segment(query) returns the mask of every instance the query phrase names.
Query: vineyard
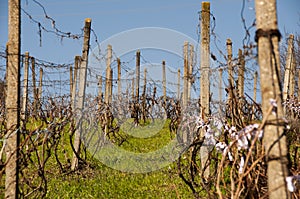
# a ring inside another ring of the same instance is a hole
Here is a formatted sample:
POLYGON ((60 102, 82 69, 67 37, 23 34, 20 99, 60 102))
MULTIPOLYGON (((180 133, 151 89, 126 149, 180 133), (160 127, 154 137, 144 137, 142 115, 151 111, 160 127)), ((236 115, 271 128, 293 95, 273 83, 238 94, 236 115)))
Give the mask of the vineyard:
MULTIPOLYGON (((56 27, 54 19, 47 15, 46 9, 39 1, 32 0, 38 5, 53 24, 51 32, 22 8, 18 0, 10 0, 9 16, 11 21, 9 41, 5 51, 0 54, 1 63, 5 63, 5 75, 0 81, 0 198, 300 198, 300 67, 300 36, 291 34, 281 35, 276 24, 276 0, 256 0, 256 18, 251 27, 245 27, 244 45, 237 53, 233 53, 231 38, 224 41, 226 52, 222 52, 217 45, 211 49, 211 43, 216 43, 217 35, 215 31, 216 19, 211 11, 209 2, 203 2, 199 16, 199 41, 184 41, 179 48, 179 55, 168 55, 158 64, 151 61, 151 53, 146 48, 127 52, 127 55, 118 54, 113 45, 107 45, 104 54, 102 43, 100 44, 90 18, 86 18, 81 34, 66 33, 56 27), (82 40, 82 55, 76 55, 73 62, 61 64, 43 60, 33 56, 29 52, 21 53, 19 44, 20 32, 16 34, 20 21, 19 17, 21 11, 34 23, 39 24, 40 38, 43 31, 56 34, 62 38, 82 40), (255 38, 250 38, 250 30, 256 26, 255 38), (91 39, 95 39, 96 47, 92 50, 91 39), (170 67, 175 63, 179 63, 178 68, 170 67), (167 59, 171 57, 177 60, 167 59)), ((157 29, 144 29, 154 34, 157 29)))

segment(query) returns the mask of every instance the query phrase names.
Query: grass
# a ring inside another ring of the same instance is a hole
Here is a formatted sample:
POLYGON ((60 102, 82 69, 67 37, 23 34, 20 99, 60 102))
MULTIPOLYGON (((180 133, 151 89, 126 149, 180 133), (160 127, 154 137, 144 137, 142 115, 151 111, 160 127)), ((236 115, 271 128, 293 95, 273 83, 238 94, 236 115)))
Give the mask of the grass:
MULTIPOLYGON (((193 197, 189 189, 179 177, 177 174, 177 170, 176 163, 172 163, 165 167, 158 170, 147 173, 136 173, 122 172, 111 168, 101 163, 98 159, 92 158, 90 154, 88 156, 88 161, 94 166, 90 167, 86 167, 70 174, 61 174, 56 171, 51 171, 56 167, 54 158, 52 156, 49 162, 47 168, 50 172, 47 172, 48 186, 48 190, 46 198, 126 198, 191 198, 193 197)), ((168 120, 156 134, 151 137, 144 138, 136 137, 132 135, 128 136, 126 141, 120 147, 125 150, 136 153, 145 153, 154 151, 159 149, 170 142, 170 134, 168 128, 168 120)), ((63 148, 58 148, 60 159, 64 159, 63 148)), ((71 149, 63 147, 68 156, 71 157, 71 149)), ((64 139, 61 146, 68 146, 68 139, 64 139)), ((119 132, 124 135, 124 131, 119 132)))
MULTIPOLYGON (((124 172, 114 169, 115 154, 107 148, 101 155, 111 160, 105 164, 101 163, 101 158, 97 158, 97 154, 93 156, 89 151, 83 154, 83 158, 86 158, 90 166, 85 166, 74 172, 70 172, 70 161, 72 157, 69 134, 70 126, 68 123, 56 139, 59 139, 59 144, 56 149, 51 148, 51 156, 45 166, 45 174, 47 181, 47 192, 45 197, 50 199, 55 198, 113 198, 127 199, 144 198, 193 198, 193 195, 188 187, 177 174, 177 166, 175 162, 166 165, 162 168, 146 173, 138 173, 124 172), (57 161, 58 158, 63 168, 61 171, 60 167, 57 161), (54 154, 55 151, 57 155, 57 160, 54 154)), ((168 126, 170 121, 166 121, 162 126, 160 122, 156 126, 148 122, 138 127, 131 127, 129 120, 121 129, 118 135, 127 138, 119 148, 128 152, 135 154, 147 154, 158 151, 171 142, 171 138, 168 126), (144 136, 149 133, 152 136, 144 136), (157 133, 150 132, 148 131, 157 131, 157 133), (133 131, 128 133, 129 129, 133 131)), ((23 171, 32 182, 33 185, 37 185, 41 180, 38 174, 38 169, 36 165, 37 155, 40 155, 42 147, 39 145, 37 154, 33 153, 31 158, 36 166, 28 165, 23 171)), ((128 158, 122 156, 118 160, 126 160, 118 164, 123 170, 128 171, 132 166, 128 158)), ((165 163, 155 156, 152 162, 141 162, 141 169, 144 169, 155 164, 163 164, 165 163)), ((28 124, 27 129, 32 130, 39 126, 46 128, 45 124, 30 121, 32 123, 28 124)), ((223 183, 229 183, 229 174, 230 168, 226 167, 224 173, 223 183)), ((4 182, 5 176, 3 176, 0 185, 0 198, 4 198, 4 182)), ((228 192, 221 187, 224 194, 228 192)), ((28 198, 39 198, 33 195, 28 198)), ((204 197, 205 193, 200 192, 201 196, 204 197)), ((210 189, 214 189, 214 185, 211 185, 210 189)), ((184 174, 188 175, 188 171, 184 174)), ((33 141, 36 138, 32 137, 33 141)), ((24 185, 25 188, 30 189, 24 185)))
POLYGON ((48 189, 47 198, 191 198, 192 196, 186 187, 176 174, 174 169, 168 169, 168 168, 153 172, 144 174, 134 174, 121 172, 107 167, 103 165, 99 165, 98 168, 90 171, 85 170, 84 173, 65 176, 52 177, 49 182, 48 189))

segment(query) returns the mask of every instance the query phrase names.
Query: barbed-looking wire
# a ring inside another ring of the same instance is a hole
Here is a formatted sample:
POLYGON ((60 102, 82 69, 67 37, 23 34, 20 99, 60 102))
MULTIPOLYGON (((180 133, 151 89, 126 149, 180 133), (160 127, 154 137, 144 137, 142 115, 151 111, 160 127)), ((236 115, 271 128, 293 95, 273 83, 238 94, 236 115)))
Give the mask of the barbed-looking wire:
POLYGON ((53 30, 46 28, 41 22, 36 19, 28 12, 23 8, 21 6, 21 11, 34 23, 38 25, 38 30, 40 46, 42 46, 42 30, 48 33, 54 34, 62 39, 64 38, 79 39, 83 37, 83 28, 81 29, 81 33, 73 34, 75 33, 67 32, 63 31, 58 28, 57 27, 56 22, 53 18, 48 15, 46 10, 44 6, 39 2, 36 0, 31 0, 40 7, 43 11, 45 19, 50 20, 51 24, 53 30))
POLYGON ((242 22, 245 33, 245 35, 243 39, 243 47, 245 48, 249 48, 250 42, 251 37, 250 30, 256 26, 256 19, 253 20, 252 24, 248 27, 247 28, 245 17, 244 19, 245 4, 245 0, 242 1, 242 6, 241 10, 240 15, 242 22))
MULTIPOLYGON (((55 20, 47 14, 45 7, 41 3, 36 0, 31 0, 43 9, 44 16, 46 19, 51 21, 52 27, 55 31, 49 30, 51 31, 59 36, 66 37, 71 37, 74 39, 78 39, 82 37, 83 28, 81 34, 78 34, 73 37, 71 33, 62 31, 57 28, 55 20)), ((219 54, 221 54, 225 60, 228 60, 226 56, 219 47, 217 43, 218 37, 215 31, 216 25, 216 17, 210 12, 211 22, 211 36, 213 37, 213 41, 219 54)), ((68 69, 75 63, 63 64, 57 64, 49 62, 42 60, 36 59, 36 65, 43 68, 64 68, 68 69)), ((97 56, 92 49, 91 51, 93 56, 99 62, 106 59, 105 54, 102 54, 101 51, 100 44, 99 44, 96 32, 92 28, 91 32, 95 39, 95 43, 97 44, 98 51, 97 56)), ((222 68, 225 72, 228 67, 226 62, 220 61, 215 55, 215 53, 211 52, 211 59, 217 63, 217 68, 211 68, 211 74, 222 68)), ((197 62, 197 53, 194 52, 193 74, 189 75, 196 79, 200 79, 201 69, 197 62)), ((246 38, 248 42, 250 39, 250 35, 249 30, 252 26, 246 29, 246 24, 243 15, 245 4, 244 0, 241 12, 241 16, 245 30, 246 34, 243 40, 243 44, 246 38)), ((96 78, 101 75, 98 67, 89 67, 88 70, 88 75, 92 78, 96 78)), ((126 72, 134 70, 134 67, 129 67, 128 65, 135 57, 134 55, 131 60, 126 61, 122 61, 121 66, 122 70, 126 71, 126 72)), ((32 18, 30 14, 24 10, 25 14, 32 20, 39 25, 39 30, 45 28, 40 22, 32 18)), ((142 63, 154 67, 153 63, 145 58, 142 54, 141 59, 142 63)), ((116 62, 118 55, 113 50, 113 60, 111 64, 113 69, 116 65, 116 62)), ((201 11, 199 11, 198 38, 198 44, 200 40, 200 31, 201 11)), ((238 64, 236 63, 238 58, 233 58, 232 62, 233 64, 233 68, 237 69, 238 64)), ((55 74, 55 72, 50 72, 49 70, 48 74, 55 74)), ((197 52, 199 44, 197 45, 195 51, 197 52)), ((177 70, 172 73, 177 73, 177 70)), ((181 81, 184 78, 181 76, 181 81)), ((196 88, 194 85, 193 87, 195 90, 196 88)), ((61 72, 57 72, 58 74, 61 72)), ((224 79, 224 83, 226 82, 224 79)))

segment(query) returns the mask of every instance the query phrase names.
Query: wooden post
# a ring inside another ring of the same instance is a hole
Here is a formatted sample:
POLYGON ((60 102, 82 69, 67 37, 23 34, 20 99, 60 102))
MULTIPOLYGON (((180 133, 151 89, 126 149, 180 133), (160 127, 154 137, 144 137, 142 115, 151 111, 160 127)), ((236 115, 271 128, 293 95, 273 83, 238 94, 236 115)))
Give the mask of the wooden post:
POLYGON ((37 114, 37 95, 36 80, 35 64, 35 58, 33 57, 31 57, 31 64, 32 76, 33 92, 33 115, 36 116, 37 114))
MULTIPOLYGON (((232 57, 232 43, 231 39, 227 39, 226 43, 227 49, 228 58, 227 56, 228 73, 228 78, 230 90, 231 90, 233 90, 234 86, 234 76, 233 72, 232 57)), ((230 99, 232 99, 233 95, 232 97, 232 92, 230 91, 229 96, 230 99)))
POLYGON ((147 68, 144 68, 144 84, 143 91, 144 99, 146 96, 146 91, 147 77, 147 68))
POLYGON ((240 48, 238 51, 238 73, 237 90, 239 92, 235 92, 238 98, 234 101, 238 103, 237 106, 237 113, 241 119, 240 122, 244 122, 244 117, 242 109, 243 109, 244 103, 243 98, 244 100, 244 82, 245 64, 243 52, 240 48))
POLYGON ((6 160, 7 162, 5 166, 5 199, 13 199, 18 198, 18 174, 19 166, 18 164, 19 144, 20 108, 20 44, 21 46, 20 37, 20 33, 21 21, 20 10, 21 6, 20 4, 20 0, 8 0, 8 32, 7 55, 7 97, 5 102, 6 104, 6 117, 7 121, 6 126, 7 131, 5 137, 5 146, 6 160))
MULTIPOLYGON (((83 49, 81 58, 81 62, 79 70, 80 75, 79 76, 79 81, 78 100, 76 104, 76 112, 79 111, 79 117, 82 117, 82 113, 84 105, 85 97, 86 82, 86 78, 88 63, 88 58, 90 42, 91 21, 90 17, 85 19, 84 34, 83 49)), ((78 160, 77 155, 79 155, 81 142, 81 133, 82 128, 81 123, 81 118, 76 118, 76 127, 78 126, 75 131, 74 146, 75 152, 74 150, 73 158, 71 166, 71 170, 74 170, 78 168, 78 160)))
POLYGON ((180 69, 178 69, 178 73, 176 74, 178 74, 177 81, 177 87, 178 85, 177 90, 177 95, 178 101, 180 98, 181 93, 180 90, 180 85, 181 87, 180 82, 181 75, 179 74, 181 74, 180 69))
POLYGON ((293 48, 292 59, 291 69, 290 80, 290 84, 289 82, 290 88, 289 87, 290 92, 290 97, 294 97, 295 93, 295 83, 296 67, 296 61, 294 49, 293 48))
POLYGON ((25 52, 25 56, 24 63, 25 63, 24 68, 24 81, 23 96, 22 105, 21 118, 23 121, 23 125, 25 125, 27 120, 27 111, 28 95, 28 75, 29 59, 29 52, 25 52))
POLYGON ((291 68, 290 81, 289 85, 290 85, 289 91, 290 89, 290 96, 293 97, 294 97, 295 93, 295 84, 296 68, 296 60, 294 46, 293 44, 292 53, 292 59, 291 68))
POLYGON ((102 94, 103 96, 102 89, 102 77, 101 74, 98 78, 98 97, 101 102, 102 100, 102 96, 103 98, 102 94))
POLYGON ((234 77, 233 73, 232 56, 232 43, 231 39, 227 39, 226 43, 227 49, 227 58, 228 74, 228 78, 229 88, 228 92, 229 92, 227 104, 231 105, 230 106, 229 111, 230 111, 231 121, 231 125, 234 126, 236 125, 236 119, 235 115, 236 107, 236 101, 234 98, 234 77))
POLYGON ((140 51, 139 49, 136 53, 136 96, 135 94, 136 98, 136 102, 140 101, 139 100, 139 93, 140 77, 140 51))
POLYGON ((129 84, 129 79, 126 79, 126 83, 125 96, 129 97, 128 98, 128 102, 130 99, 129 92, 130 82, 129 84))
MULTIPOLYGON (((200 57, 201 61, 200 72, 201 75, 200 80, 200 105, 201 103, 200 111, 200 115, 203 120, 206 121, 207 117, 210 113, 210 83, 209 79, 210 63, 210 2, 202 2, 201 19, 201 44, 200 57)), ((201 166, 204 178, 208 178, 210 173, 209 168, 210 167, 206 167, 206 163, 207 165, 209 151, 208 146, 203 145, 200 149, 201 166)), ((200 131, 201 137, 205 137, 204 130, 200 131)))
POLYGON ((222 113, 222 89, 223 91, 222 84, 222 80, 223 82, 222 76, 223 70, 221 67, 219 70, 219 113, 221 117, 222 113))
MULTIPOLYGON (((157 88, 154 84, 153 93, 152 100, 154 100, 156 96, 157 88)), ((151 113, 151 112, 150 111, 150 113, 151 113)))
POLYGON ((117 58, 118 72, 118 80, 117 78, 118 86, 118 97, 120 97, 122 92, 121 81, 121 63, 120 58, 117 58))
POLYGON ((71 98, 72 102, 72 110, 75 114, 76 102, 76 94, 78 78, 77 79, 78 74, 78 70, 81 60, 81 56, 75 56, 74 77, 72 90, 72 94, 71 98))
POLYGON ((200 68, 201 72, 200 83, 200 97, 201 111, 200 116, 201 114, 202 119, 206 120, 206 116, 210 114, 210 83, 209 79, 210 61, 210 2, 202 2, 201 23, 201 48, 200 53, 201 64, 200 68))
MULTIPOLYGON (((255 71, 254 76, 254 83, 253 94, 253 98, 254 102, 256 102, 257 94, 257 83, 258 73, 259 72, 255 71)), ((253 106, 252 111, 253 109, 252 120, 256 119, 255 118, 255 114, 254 113, 255 109, 255 105, 253 103, 253 106)))
POLYGON ((166 105, 166 70, 165 61, 162 61, 162 77, 163 91, 163 96, 164 102, 166 105))
POLYGON ((113 92, 113 71, 111 68, 110 72, 109 83, 109 104, 113 103, 112 102, 113 92))
POLYGON ((186 40, 184 43, 184 80, 183 85, 184 83, 183 94, 183 107, 186 108, 188 101, 188 48, 189 44, 186 40))
POLYGON ((109 45, 107 47, 107 52, 106 69, 106 76, 105 93, 105 103, 109 104, 110 92, 110 87, 109 82, 111 74, 111 67, 112 51, 112 47, 113 46, 109 45))
POLYGON ((40 68, 39 75, 39 85, 38 94, 39 108, 40 108, 41 101, 42 95, 42 86, 43 74, 43 70, 44 69, 40 68))
POLYGON ((191 89, 193 81, 193 76, 192 78, 193 71, 194 55, 194 47, 191 43, 189 51, 190 52, 189 55, 189 61, 188 76, 188 101, 192 100, 191 99, 191 89))
MULTIPOLYGON (((282 125, 283 121, 280 119, 284 117, 282 103, 282 96, 280 84, 280 71, 279 41, 280 37, 277 24, 276 0, 255 0, 256 20, 256 25, 257 29, 256 33, 256 37, 258 44, 258 62, 260 67, 262 104, 263 119, 267 119, 264 126, 264 134, 263 141, 266 153, 265 155, 267 166, 268 188, 268 195, 270 199, 281 199, 290 198, 290 194, 287 189, 286 181, 286 177, 288 173, 287 166, 288 162, 287 155, 286 136, 284 132, 284 126, 282 125), (273 107, 269 100, 275 99, 277 107, 275 114, 270 113, 273 107)), ((237 198, 239 193, 235 194, 237 198)))
POLYGON ((44 69, 40 68, 39 75, 39 86, 37 90, 37 107, 39 114, 42 108, 42 85, 43 81, 42 83, 43 77, 43 70, 44 69))
POLYGON ((134 101, 135 97, 135 92, 134 94, 135 90, 134 87, 135 89, 135 80, 136 79, 132 78, 132 87, 131 85, 132 89, 131 92, 132 90, 132 98, 134 101))
POLYGON ((70 70, 70 96, 72 96, 73 86, 74 82, 72 81, 74 81, 73 76, 73 68, 71 65, 70 70))
POLYGON ((254 76, 254 88, 253 92, 254 91, 253 95, 253 99, 256 103, 257 93, 257 85, 258 73, 259 72, 255 71, 254 76))
POLYGON ((243 53, 241 49, 240 48, 238 52, 239 60, 238 77, 238 85, 239 97, 244 97, 244 80, 245 66, 245 62, 243 53))
POLYGON ((142 97, 143 95, 142 110, 142 117, 145 125, 146 121, 146 116, 147 118, 146 111, 146 91, 147 77, 146 79, 147 75, 147 68, 144 68, 144 79, 143 92, 142 97))
POLYGON ((111 67, 111 63, 109 61, 109 68, 108 66, 106 73, 107 71, 106 77, 107 75, 106 84, 106 95, 105 93, 106 98, 106 102, 107 104, 111 104, 112 103, 113 91, 113 71, 111 67))
POLYGON ((294 36, 292 33, 289 37, 288 42, 288 47, 286 59, 285 73, 284 77, 283 94, 283 101, 286 101, 289 94, 289 87, 291 72, 292 64, 293 48, 294 36))

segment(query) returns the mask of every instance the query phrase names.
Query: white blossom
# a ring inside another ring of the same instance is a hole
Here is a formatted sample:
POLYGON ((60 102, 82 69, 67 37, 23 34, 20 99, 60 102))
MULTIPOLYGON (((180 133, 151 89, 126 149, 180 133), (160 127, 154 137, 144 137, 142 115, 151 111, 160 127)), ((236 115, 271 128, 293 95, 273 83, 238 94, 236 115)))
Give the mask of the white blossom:
POLYGON ((225 154, 226 156, 226 153, 228 154, 228 157, 230 161, 233 161, 233 157, 230 152, 228 147, 226 143, 222 142, 218 142, 215 146, 217 150, 218 151, 222 153, 224 157, 225 154), (226 152, 228 151, 228 152, 229 153, 226 152))
MULTIPOLYGON (((228 157, 231 162, 233 161, 233 157, 230 152, 229 150, 228 155, 228 157)), ((227 148, 228 148, 228 147, 227 146, 227 148)))
POLYGON ((300 182, 300 175, 295 175, 297 176, 290 176, 286 177, 287 187, 290 192, 293 192, 297 190, 297 188, 296 184, 298 184, 299 186, 300 182))
POLYGON ((197 129, 202 128, 206 125, 204 121, 204 120, 199 117, 197 117, 196 122, 196 128, 199 128, 197 129))
POLYGON ((218 119, 214 120, 214 127, 215 125, 217 129, 220 130, 222 129, 223 125, 222 121, 218 119))
POLYGON ((217 150, 217 151, 222 152, 224 152, 222 151, 226 148, 224 147, 227 147, 226 143, 222 142, 218 142, 215 146, 217 150))
POLYGON ((237 138, 238 136, 237 141, 238 150, 244 149, 248 149, 249 145, 248 147, 248 140, 245 135, 243 135, 241 136, 239 137, 238 135, 237 138))
POLYGON ((270 103, 273 107, 277 107, 277 103, 276 100, 271 98, 269 101, 270 103))
POLYGON ((234 137, 236 132, 236 128, 237 127, 233 126, 229 129, 229 134, 233 137, 234 137))
POLYGON ((205 145, 210 146, 214 146, 216 143, 216 141, 214 137, 214 133, 216 133, 209 127, 211 126, 208 126, 206 131, 205 134, 205 145))
POLYGON ((245 165, 244 157, 241 157, 241 161, 239 165, 239 173, 242 174, 243 173, 244 163, 245 165))
POLYGON ((258 131, 259 125, 257 124, 252 124, 245 127, 245 128, 236 133, 234 139, 236 139, 238 148, 238 150, 244 149, 248 149, 249 147, 249 141, 252 141, 257 135, 259 139, 261 139, 263 135, 263 131, 261 130, 258 131))

